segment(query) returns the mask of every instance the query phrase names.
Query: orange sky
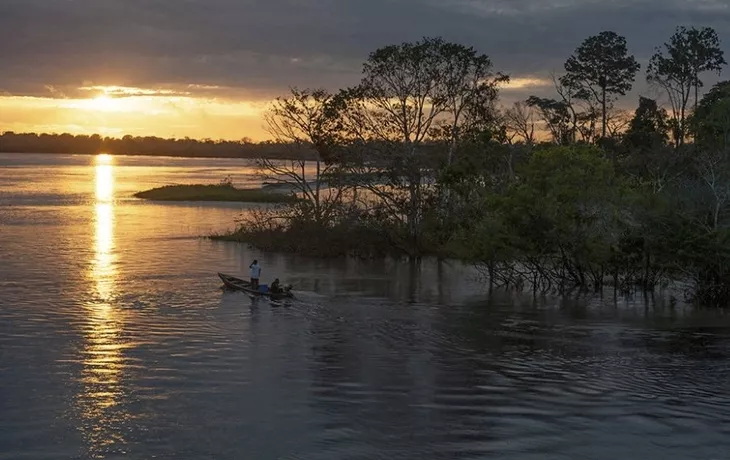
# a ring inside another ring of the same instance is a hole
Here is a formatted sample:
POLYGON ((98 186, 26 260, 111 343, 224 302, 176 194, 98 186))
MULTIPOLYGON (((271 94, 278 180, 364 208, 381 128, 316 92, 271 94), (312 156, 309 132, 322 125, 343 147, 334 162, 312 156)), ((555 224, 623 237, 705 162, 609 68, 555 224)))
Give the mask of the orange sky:
MULTIPOLYGON (((87 134, 98 134, 106 136, 120 137, 126 134, 145 136, 206 138, 234 140, 249 137, 255 141, 264 140, 270 137, 264 129, 262 115, 269 101, 249 101, 230 98, 208 97, 178 90, 150 89, 116 86, 86 86, 77 89, 73 98, 53 97, 51 87, 48 97, 16 96, 0 96, 0 131, 87 134)), ((504 103, 509 102, 511 92, 515 95, 523 90, 550 85, 547 81, 528 78, 513 78, 512 82, 502 92, 504 103)))
POLYGON ((183 138, 241 139, 245 136, 258 141, 269 137, 263 128, 261 113, 266 109, 266 102, 252 102, 199 97, 173 92, 164 92, 122 87, 95 87, 88 90, 88 97, 63 98, 19 96, 0 96, 0 131, 93 134, 118 137, 128 134, 183 138))

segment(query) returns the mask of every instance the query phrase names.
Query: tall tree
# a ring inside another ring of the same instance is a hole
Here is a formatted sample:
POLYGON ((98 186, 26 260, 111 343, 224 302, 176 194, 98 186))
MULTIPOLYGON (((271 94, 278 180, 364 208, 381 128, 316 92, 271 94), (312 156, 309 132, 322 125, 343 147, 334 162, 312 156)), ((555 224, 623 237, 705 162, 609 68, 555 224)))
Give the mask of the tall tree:
POLYGON ((448 139, 448 145, 443 153, 447 165, 452 162, 461 136, 466 130, 479 129, 487 121, 493 118, 499 83, 507 80, 506 76, 492 72, 492 63, 488 57, 462 45, 449 43, 440 38, 425 38, 417 42, 388 46, 372 52, 363 67, 364 77, 357 87, 344 91, 341 98, 342 119, 351 144, 360 148, 360 176, 369 178, 363 185, 377 196, 392 218, 401 221, 408 234, 407 249, 414 257, 420 251, 419 240, 426 196, 429 192, 424 186, 424 182, 435 179, 440 160, 433 153, 434 140, 448 139), (380 181, 371 181, 375 174, 379 176, 380 181))
POLYGON ((672 110, 675 146, 682 145, 687 134, 686 119, 687 115, 686 110, 693 89, 695 96, 695 108, 697 108, 699 89, 703 84, 699 77, 702 72, 715 71, 719 74, 723 66, 727 64, 717 34, 714 29, 707 27, 701 29, 678 27, 668 42, 663 45, 663 49, 658 48, 650 61, 647 71, 647 81, 666 91, 672 110))
POLYGON ((496 110, 495 105, 499 85, 510 80, 507 76, 493 70, 493 64, 487 55, 479 53, 472 47, 447 42, 440 38, 423 40, 433 49, 435 59, 434 64, 438 66, 436 75, 434 101, 444 102, 444 116, 440 117, 439 124, 445 128, 450 138, 450 144, 447 151, 447 165, 451 165, 461 135, 472 129, 480 129, 486 120, 488 124, 493 118, 496 110))
POLYGON ((576 50, 575 54, 569 57, 565 64, 566 74, 560 79, 563 84, 575 90, 577 98, 589 101, 594 101, 600 104, 602 108, 602 137, 606 137, 607 125, 607 108, 618 95, 624 95, 631 90, 633 81, 640 67, 633 56, 629 55, 625 38, 610 31, 604 31, 597 35, 587 38, 576 50))
POLYGON ((393 228, 405 228, 405 239, 393 234, 391 238, 414 259, 420 251, 420 229, 423 216, 424 194, 424 173, 428 173, 427 157, 424 153, 424 145, 437 124, 437 118, 447 111, 447 100, 437 88, 440 68, 439 49, 441 42, 437 39, 425 39, 420 42, 386 46, 373 52, 363 66, 363 78, 358 86, 342 92, 345 110, 343 119, 352 144, 361 147, 356 154, 360 159, 357 177, 363 177, 362 185, 379 198, 379 205, 394 223, 393 228))

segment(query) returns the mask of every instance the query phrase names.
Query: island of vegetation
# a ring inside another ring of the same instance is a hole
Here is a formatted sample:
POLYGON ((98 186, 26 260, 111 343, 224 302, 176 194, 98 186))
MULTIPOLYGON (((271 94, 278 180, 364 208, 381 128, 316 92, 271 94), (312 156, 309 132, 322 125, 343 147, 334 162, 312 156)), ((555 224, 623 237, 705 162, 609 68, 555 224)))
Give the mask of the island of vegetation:
POLYGON ((702 95, 704 73, 720 71, 726 64, 715 30, 679 27, 671 38, 656 50, 645 68, 645 80, 669 101, 668 112, 658 100, 640 96, 636 111, 619 110, 614 103, 630 91, 642 67, 630 53, 626 38, 608 30, 586 39, 565 62, 565 73, 554 77, 555 97, 532 96, 507 108, 499 105, 499 90, 509 77, 494 70, 491 59, 472 48, 435 38, 379 48, 365 61, 361 83, 335 93, 319 89, 293 89, 290 95, 275 100, 266 118, 270 132, 278 143, 314 151, 314 160, 259 161, 263 176, 292 186, 303 200, 245 214, 234 231, 214 238, 239 241, 262 249, 323 256, 405 256, 416 262, 426 256, 467 260, 482 269, 491 285, 519 287, 539 292, 601 291, 611 285, 618 292, 651 291, 666 286, 703 306, 730 307, 730 82, 719 82, 702 95))
POLYGON ((169 185, 135 193, 133 197, 155 201, 207 201, 261 203, 295 203, 298 199, 294 194, 280 193, 257 189, 241 189, 234 187, 230 180, 225 180, 218 184, 193 184, 169 185))

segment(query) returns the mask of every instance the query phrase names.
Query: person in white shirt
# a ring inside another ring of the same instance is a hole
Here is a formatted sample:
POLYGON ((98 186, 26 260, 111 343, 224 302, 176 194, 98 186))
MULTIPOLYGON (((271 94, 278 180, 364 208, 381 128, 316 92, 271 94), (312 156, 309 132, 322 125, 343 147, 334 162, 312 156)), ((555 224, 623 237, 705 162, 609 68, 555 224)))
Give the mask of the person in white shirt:
POLYGON ((258 290, 261 271, 261 267, 258 265, 258 261, 254 260, 250 267, 250 279, 253 290, 258 290))

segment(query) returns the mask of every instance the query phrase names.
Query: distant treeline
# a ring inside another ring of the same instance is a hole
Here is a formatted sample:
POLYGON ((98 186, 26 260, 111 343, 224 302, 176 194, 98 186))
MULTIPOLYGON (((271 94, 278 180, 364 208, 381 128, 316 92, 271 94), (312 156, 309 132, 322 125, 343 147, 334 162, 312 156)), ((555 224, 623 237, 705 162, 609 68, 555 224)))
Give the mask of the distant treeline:
POLYGON ((46 153, 69 154, 93 154, 102 153, 156 156, 234 158, 303 159, 313 156, 310 151, 287 144, 268 141, 254 143, 246 140, 242 141, 181 139, 168 139, 152 136, 138 137, 127 135, 121 138, 104 137, 96 135, 48 134, 6 132, 0 135, 0 153, 46 153))

